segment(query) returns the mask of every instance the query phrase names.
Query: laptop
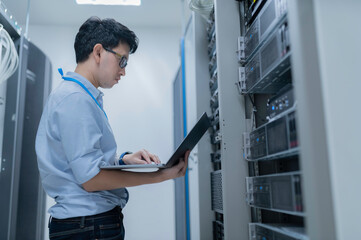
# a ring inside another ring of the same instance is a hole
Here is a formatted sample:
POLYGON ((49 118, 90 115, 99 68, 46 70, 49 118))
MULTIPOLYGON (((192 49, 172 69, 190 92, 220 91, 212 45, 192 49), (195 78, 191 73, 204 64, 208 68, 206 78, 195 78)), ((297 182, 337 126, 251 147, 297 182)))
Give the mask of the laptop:
POLYGON ((202 137, 211 125, 210 121, 206 113, 203 114, 198 121, 194 126, 189 133, 184 139, 170 158, 166 164, 154 164, 156 163, 148 164, 140 164, 124 165, 120 165, 102 166, 101 169, 133 169, 156 168, 169 168, 173 166, 178 164, 180 158, 183 157, 188 150, 192 150, 202 137))

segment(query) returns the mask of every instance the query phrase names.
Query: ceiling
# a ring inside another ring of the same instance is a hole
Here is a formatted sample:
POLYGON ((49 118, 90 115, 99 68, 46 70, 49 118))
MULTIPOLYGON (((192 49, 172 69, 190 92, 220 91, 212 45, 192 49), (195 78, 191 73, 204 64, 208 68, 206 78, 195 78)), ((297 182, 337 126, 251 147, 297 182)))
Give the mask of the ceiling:
MULTIPOLYGON (((78 26, 91 16, 98 16, 101 18, 113 18, 122 23, 128 26, 147 27, 181 27, 181 12, 184 0, 142 0, 141 6, 112 6, 90 5, 77 5, 74 0, 30 0, 30 12, 29 25, 65 25, 78 26)), ((25 26, 28 0, 2 0, 9 10, 19 23, 20 25, 25 26)))

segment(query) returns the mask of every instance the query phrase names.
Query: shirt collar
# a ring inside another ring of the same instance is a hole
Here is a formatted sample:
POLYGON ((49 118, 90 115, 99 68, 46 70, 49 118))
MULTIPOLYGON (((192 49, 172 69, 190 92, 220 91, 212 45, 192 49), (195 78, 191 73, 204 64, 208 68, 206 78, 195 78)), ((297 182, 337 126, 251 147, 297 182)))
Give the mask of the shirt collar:
POLYGON ((98 99, 98 97, 102 97, 104 95, 103 92, 102 92, 96 88, 95 87, 91 82, 81 75, 77 73, 73 72, 67 72, 66 75, 66 77, 74 78, 75 79, 82 83, 90 92, 94 97, 94 98, 98 99))

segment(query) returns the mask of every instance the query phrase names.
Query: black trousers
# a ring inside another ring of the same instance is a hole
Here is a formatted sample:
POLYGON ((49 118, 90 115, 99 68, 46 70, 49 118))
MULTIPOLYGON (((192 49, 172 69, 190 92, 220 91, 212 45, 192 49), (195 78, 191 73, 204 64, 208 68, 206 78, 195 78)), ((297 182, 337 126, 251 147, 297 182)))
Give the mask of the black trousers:
POLYGON ((89 240, 93 239, 102 240, 113 240, 117 239, 122 240, 124 239, 125 231, 123 223, 123 215, 120 207, 116 207, 109 211, 103 213, 90 216, 78 217, 63 219, 58 219, 50 217, 49 222, 49 238, 52 240, 63 240, 67 239, 82 240, 89 240))

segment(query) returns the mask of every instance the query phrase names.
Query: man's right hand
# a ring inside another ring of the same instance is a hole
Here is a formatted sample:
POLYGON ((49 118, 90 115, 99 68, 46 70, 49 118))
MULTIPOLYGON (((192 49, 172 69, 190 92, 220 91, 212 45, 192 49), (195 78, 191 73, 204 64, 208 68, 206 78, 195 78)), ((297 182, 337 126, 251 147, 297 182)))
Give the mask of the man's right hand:
POLYGON ((182 177, 185 175, 188 165, 188 160, 190 153, 189 149, 185 154, 184 157, 179 160, 178 164, 170 168, 162 169, 161 168, 158 172, 162 175, 163 181, 180 177, 182 177))

